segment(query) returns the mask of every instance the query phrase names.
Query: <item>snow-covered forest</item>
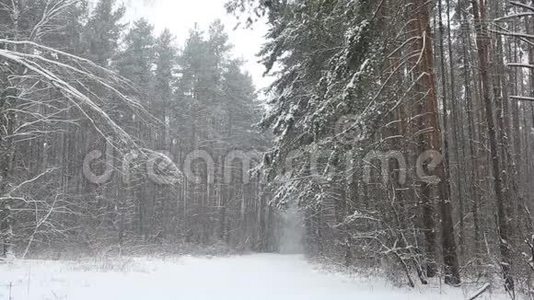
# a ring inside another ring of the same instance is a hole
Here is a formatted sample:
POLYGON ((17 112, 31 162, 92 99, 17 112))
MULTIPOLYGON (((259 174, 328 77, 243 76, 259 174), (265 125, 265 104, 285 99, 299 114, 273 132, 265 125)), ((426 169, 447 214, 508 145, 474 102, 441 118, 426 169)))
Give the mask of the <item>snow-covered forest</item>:
MULTIPOLYGON (((132 0, 0 0, 0 299, 136 299, 135 290, 121 294, 129 285, 154 285, 138 292, 157 299, 255 299, 269 292, 260 282, 273 280, 275 299, 426 299, 449 293, 444 299, 534 299, 534 43, 534 0, 223 0, 225 13, 205 27, 189 23, 187 37, 179 40, 171 29, 158 30, 148 18, 131 19, 132 0), (254 30, 258 23, 268 29, 253 61, 260 61, 273 85, 263 89, 246 59, 237 54, 246 41, 233 45, 230 37, 235 30, 254 30), (227 272, 233 274, 195 298, 192 286, 202 288, 198 281, 215 282, 227 272), (121 281, 103 272, 133 272, 152 274, 121 281), (172 275, 191 284, 177 290, 163 280, 172 275), (245 279, 250 285, 233 296, 231 282, 245 279), (68 290, 75 278, 85 278, 87 286, 68 290), (31 284, 29 273, 38 278, 42 284, 31 284), (330 268, 344 275, 328 277, 330 268), (315 275, 311 262, 323 271, 315 275), (53 293, 45 290, 62 282, 53 293), (376 294, 369 278, 376 278, 376 294)), ((139 1, 144 6, 164 5, 163 0, 139 1)), ((188 1, 177 0, 181 9, 187 12, 188 1)))

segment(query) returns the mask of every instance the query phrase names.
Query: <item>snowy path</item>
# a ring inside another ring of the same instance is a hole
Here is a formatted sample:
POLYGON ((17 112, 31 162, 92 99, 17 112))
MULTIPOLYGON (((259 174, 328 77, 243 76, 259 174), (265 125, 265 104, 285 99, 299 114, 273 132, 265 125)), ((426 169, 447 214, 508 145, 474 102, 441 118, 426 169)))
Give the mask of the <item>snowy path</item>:
MULTIPOLYGON (((141 259, 83 262, 18 261, 11 265, 0 265, 0 299, 9 300, 9 285, 11 281, 11 300, 42 300, 46 299, 93 300, 255 300, 335 300, 340 299, 389 300, 466 299, 465 295, 457 289, 440 292, 438 288, 424 292, 405 289, 396 289, 380 280, 356 279, 337 274, 325 273, 317 270, 300 256, 292 256, 259 254, 255 255, 223 258, 195 258, 189 257, 166 259, 141 259)), ((478 299, 501 299, 496 297, 478 299)))

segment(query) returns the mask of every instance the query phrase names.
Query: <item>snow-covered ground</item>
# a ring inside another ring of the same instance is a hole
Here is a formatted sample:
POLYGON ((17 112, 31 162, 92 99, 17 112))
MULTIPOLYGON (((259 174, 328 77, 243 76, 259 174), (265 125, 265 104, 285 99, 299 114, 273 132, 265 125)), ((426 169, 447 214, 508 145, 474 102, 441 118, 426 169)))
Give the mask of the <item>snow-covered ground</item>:
MULTIPOLYGON (((338 299, 365 300, 429 300, 451 300, 466 299, 466 295, 459 289, 426 288, 424 291, 395 288, 384 281, 350 277, 343 275, 324 272, 307 263, 302 256, 258 254, 254 255, 219 258, 201 258, 187 257, 162 259, 144 258, 88 261, 81 262, 17 261, 7 265, 0 265, 0 299, 13 300, 42 300, 46 299, 85 300, 217 300, 289 300, 334 300, 338 299)), ((488 294, 477 299, 507 299, 488 294)))

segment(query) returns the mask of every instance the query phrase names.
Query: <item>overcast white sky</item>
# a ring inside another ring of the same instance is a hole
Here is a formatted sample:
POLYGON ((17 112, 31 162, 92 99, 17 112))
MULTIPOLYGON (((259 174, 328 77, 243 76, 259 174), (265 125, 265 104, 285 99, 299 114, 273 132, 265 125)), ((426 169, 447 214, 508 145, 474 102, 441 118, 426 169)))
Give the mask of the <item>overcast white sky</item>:
POLYGON ((245 69, 253 76, 255 83, 258 88, 263 88, 269 85, 270 79, 261 77, 265 68, 256 61, 260 60, 255 56, 259 51, 264 41, 263 37, 267 30, 267 25, 259 23, 255 24, 253 30, 241 28, 234 30, 234 28, 237 23, 235 16, 228 15, 224 7, 225 0, 121 0, 128 6, 127 20, 134 20, 143 17, 147 19, 155 26, 157 33, 161 32, 165 28, 169 28, 176 37, 177 45, 181 47, 184 41, 187 37, 190 29, 197 23, 203 29, 207 29, 209 24, 216 19, 221 19, 225 25, 230 36, 230 40, 234 47, 233 52, 235 57, 242 58, 246 61, 245 69))

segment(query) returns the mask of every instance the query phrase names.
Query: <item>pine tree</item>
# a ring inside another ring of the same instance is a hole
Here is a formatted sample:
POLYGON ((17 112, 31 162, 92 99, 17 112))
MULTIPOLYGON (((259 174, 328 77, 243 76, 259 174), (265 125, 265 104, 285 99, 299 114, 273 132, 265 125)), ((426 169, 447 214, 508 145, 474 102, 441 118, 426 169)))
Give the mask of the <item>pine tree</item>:
MULTIPOLYGON (((118 54, 115 63, 120 75, 124 76, 133 82, 140 91, 146 95, 151 95, 154 83, 153 76, 153 68, 155 61, 155 39, 153 35, 153 26, 148 23, 145 19, 141 19, 133 23, 133 26, 126 35, 124 39, 124 50, 118 54)), ((145 103, 149 103, 150 99, 145 99, 145 103)))
POLYGON ((84 29, 83 36, 83 44, 86 48, 85 56, 96 63, 102 66, 109 66, 110 60, 115 56, 118 46, 120 36, 125 26, 120 23, 125 13, 125 7, 121 6, 115 8, 116 0, 100 0, 93 11, 84 29))

